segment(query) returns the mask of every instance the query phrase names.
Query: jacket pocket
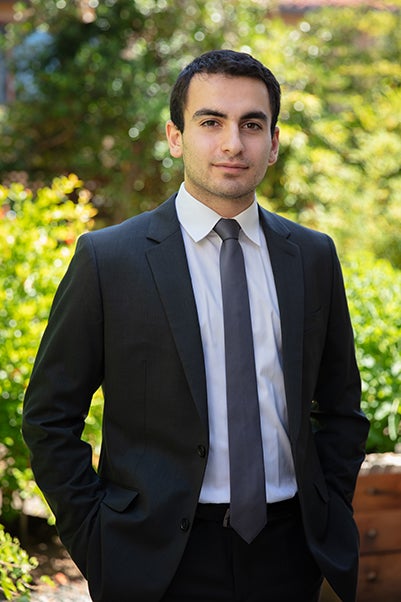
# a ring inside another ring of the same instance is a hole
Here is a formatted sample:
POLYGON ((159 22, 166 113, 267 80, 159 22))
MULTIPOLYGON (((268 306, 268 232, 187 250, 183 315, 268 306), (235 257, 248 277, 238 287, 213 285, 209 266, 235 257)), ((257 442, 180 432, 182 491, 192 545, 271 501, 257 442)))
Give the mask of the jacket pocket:
POLYGON ((111 483, 107 483, 106 492, 100 506, 87 548, 87 577, 92 600, 97 601, 111 600, 111 596, 105 594, 105 592, 116 587, 116 583, 120 583, 124 577, 120 574, 127 561, 127 551, 131 550, 127 542, 127 534, 132 533, 133 515, 131 509, 139 495, 138 491, 126 489, 111 483))
POLYGON ((134 501, 139 495, 136 490, 129 490, 121 487, 114 484, 108 484, 107 487, 106 493, 102 501, 102 503, 111 509, 117 512, 124 512, 134 501))

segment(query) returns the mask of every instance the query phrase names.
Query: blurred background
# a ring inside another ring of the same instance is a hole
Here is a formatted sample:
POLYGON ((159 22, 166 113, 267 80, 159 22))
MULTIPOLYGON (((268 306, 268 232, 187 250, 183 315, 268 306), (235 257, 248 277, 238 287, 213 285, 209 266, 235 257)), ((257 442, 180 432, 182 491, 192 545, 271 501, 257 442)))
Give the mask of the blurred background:
MULTIPOLYGON (((13 536, 29 543, 30 516, 37 514, 52 522, 33 481, 28 456, 20 434, 22 400, 54 292, 70 260, 77 236, 86 230, 106 226, 157 206, 179 187, 182 177, 181 163, 170 157, 164 135, 170 90, 180 70, 195 56, 214 48, 228 48, 248 52, 272 69, 282 85, 281 138, 280 158, 257 191, 262 205, 310 227, 324 230, 335 239, 343 267, 363 384, 363 408, 372 423, 367 452, 397 456, 401 442, 401 60, 401 0, 293 0, 201 0, 34 0, 22 2, 0 1, 0 522, 0 599, 26 595, 34 564, 13 536)), ((102 396, 97 392, 84 436, 93 445, 95 464, 100 443, 102 396)), ((401 541, 397 542, 391 560, 401 563, 401 541)), ((401 530, 401 515, 394 515, 389 528, 401 530)), ((401 511, 401 485, 396 485, 399 507, 401 511)))

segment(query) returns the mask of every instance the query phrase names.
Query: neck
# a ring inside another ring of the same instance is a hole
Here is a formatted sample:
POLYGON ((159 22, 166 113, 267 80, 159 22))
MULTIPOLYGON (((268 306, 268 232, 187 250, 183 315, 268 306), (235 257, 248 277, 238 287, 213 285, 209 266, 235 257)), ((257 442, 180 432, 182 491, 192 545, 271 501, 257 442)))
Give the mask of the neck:
POLYGON ((197 194, 196 191, 192 192, 186 185, 186 191, 197 200, 211 209, 221 216, 221 217, 230 219, 235 217, 251 206, 255 199, 254 193, 245 197, 236 198, 216 197, 211 195, 197 194))

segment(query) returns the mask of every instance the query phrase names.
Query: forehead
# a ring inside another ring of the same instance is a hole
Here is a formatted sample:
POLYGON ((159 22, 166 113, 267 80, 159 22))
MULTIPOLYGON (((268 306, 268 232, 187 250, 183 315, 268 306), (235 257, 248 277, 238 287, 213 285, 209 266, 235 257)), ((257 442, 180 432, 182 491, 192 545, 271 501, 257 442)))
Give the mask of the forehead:
POLYGON ((244 76, 230 76, 223 74, 211 74, 201 73, 195 75, 190 82, 186 99, 185 112, 192 116, 201 109, 209 109, 229 115, 237 115, 246 114, 252 111, 264 111, 269 117, 271 114, 269 96, 267 88, 264 82, 258 79, 244 76))

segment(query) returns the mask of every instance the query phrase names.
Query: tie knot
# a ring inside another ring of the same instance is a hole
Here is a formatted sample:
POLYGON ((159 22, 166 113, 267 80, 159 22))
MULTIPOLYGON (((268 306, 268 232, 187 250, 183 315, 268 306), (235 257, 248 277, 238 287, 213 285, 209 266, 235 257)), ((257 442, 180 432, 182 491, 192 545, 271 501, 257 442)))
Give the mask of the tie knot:
POLYGON ((238 240, 240 228, 239 224, 236 220, 232 219, 227 219, 221 218, 216 224, 214 228, 215 232, 219 235, 222 240, 224 241, 228 239, 234 239, 238 240))

